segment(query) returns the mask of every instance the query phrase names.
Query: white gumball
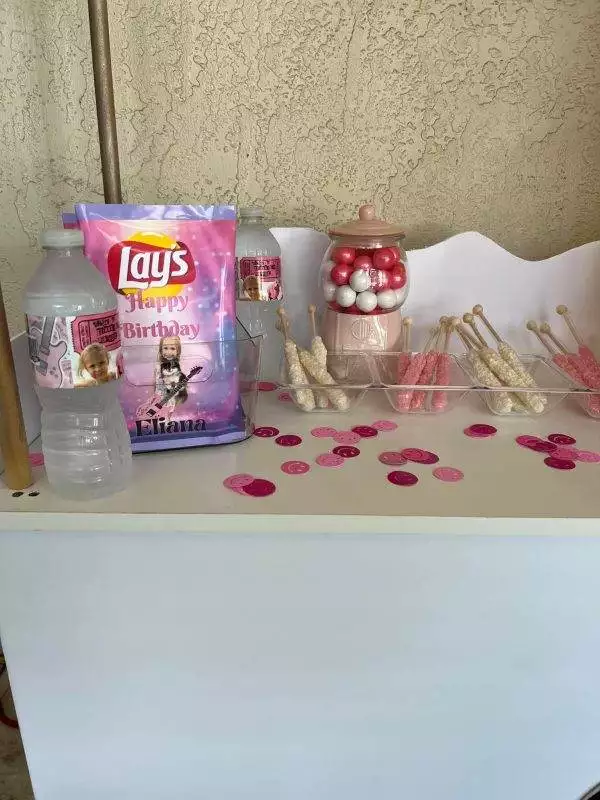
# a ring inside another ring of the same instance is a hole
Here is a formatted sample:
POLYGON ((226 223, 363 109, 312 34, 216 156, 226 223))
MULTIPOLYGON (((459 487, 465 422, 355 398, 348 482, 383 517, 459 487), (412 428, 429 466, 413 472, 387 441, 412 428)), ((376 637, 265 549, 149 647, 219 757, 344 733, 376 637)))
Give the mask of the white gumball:
POLYGON ((405 300, 406 296, 406 290, 407 289, 403 288, 401 289, 395 290, 396 296, 396 304, 398 305, 402 305, 405 300))
POLYGON ((359 293, 370 289, 371 285, 371 279, 368 272, 366 270, 358 269, 353 272, 350 278, 349 283, 350 287, 355 291, 359 293))
POLYGON ((391 289, 390 289, 379 292, 377 295, 377 305, 384 310, 388 310, 394 308, 397 304, 397 300, 396 291, 391 289))
POLYGON ((364 313, 368 313, 374 310, 377 306, 377 296, 374 292, 366 290, 358 294, 356 298, 356 304, 358 309, 364 313))
POLYGON ((328 276, 335 265, 335 262, 330 260, 330 261, 325 262, 323 269, 324 273, 328 276))
POLYGON ((349 308, 354 304, 357 296, 355 291, 349 285, 344 285, 336 288, 335 297, 336 300, 339 305, 344 308, 349 308))
POLYGON ((323 291, 326 302, 331 302, 334 300, 337 288, 335 284, 329 281, 326 281, 323 286, 323 291))

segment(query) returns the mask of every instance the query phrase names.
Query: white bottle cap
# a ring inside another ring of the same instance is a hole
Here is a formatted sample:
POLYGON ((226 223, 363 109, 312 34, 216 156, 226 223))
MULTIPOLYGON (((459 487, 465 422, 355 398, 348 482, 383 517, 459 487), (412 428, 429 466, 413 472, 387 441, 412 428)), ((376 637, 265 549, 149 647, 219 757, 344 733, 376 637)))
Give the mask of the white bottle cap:
POLYGON ((243 207, 239 209, 239 218, 262 218, 264 215, 264 210, 258 207, 243 207))
POLYGON ((50 229, 42 232, 40 240, 42 248, 47 249, 66 249, 83 247, 84 243, 84 236, 82 231, 78 229, 50 229))

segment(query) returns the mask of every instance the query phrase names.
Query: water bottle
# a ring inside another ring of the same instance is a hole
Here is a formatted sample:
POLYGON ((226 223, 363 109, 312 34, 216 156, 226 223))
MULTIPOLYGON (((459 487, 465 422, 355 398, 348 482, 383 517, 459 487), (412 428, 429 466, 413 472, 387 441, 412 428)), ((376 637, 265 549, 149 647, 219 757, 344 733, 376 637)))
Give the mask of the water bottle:
POLYGON ((262 335, 261 377, 271 381, 278 381, 282 349, 282 338, 274 326, 278 319, 277 312, 283 298, 281 271, 281 252, 278 242, 263 222, 263 211, 259 208, 240 208, 239 213, 240 221, 238 225, 236 239, 236 258, 238 295, 237 310, 238 318, 251 336, 262 335))
POLYGON ((64 497, 81 500, 107 496, 125 487, 129 480, 131 469, 131 446, 128 432, 117 394, 118 378, 121 372, 120 339, 116 295, 103 276, 84 256, 82 231, 73 230, 48 230, 42 233, 41 244, 45 252, 42 262, 25 289, 24 310, 26 314, 30 353, 38 396, 42 407, 41 427, 43 452, 48 479, 53 490, 64 497))

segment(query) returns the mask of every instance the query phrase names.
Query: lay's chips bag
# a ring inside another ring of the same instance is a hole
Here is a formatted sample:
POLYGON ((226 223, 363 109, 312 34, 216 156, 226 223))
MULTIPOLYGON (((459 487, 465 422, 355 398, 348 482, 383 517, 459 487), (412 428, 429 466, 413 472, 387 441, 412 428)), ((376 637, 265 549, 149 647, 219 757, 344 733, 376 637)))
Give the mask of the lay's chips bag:
POLYGON ((108 205, 80 204, 76 206, 78 224, 84 234, 86 255, 106 277, 118 294, 123 360, 119 394, 131 437, 133 452, 139 452, 238 441, 250 434, 241 405, 237 359, 234 262, 236 217, 234 206, 210 206, 108 205))

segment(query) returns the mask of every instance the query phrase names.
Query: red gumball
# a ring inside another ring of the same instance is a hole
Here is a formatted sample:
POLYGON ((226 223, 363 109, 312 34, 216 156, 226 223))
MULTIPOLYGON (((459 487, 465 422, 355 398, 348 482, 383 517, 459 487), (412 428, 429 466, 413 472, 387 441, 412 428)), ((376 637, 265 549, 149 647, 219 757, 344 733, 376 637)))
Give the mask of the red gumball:
POLYGON ((330 275, 331 280, 338 286, 340 286, 348 284, 349 278, 353 271, 353 269, 351 265, 343 263, 337 263, 332 269, 330 275))
POLYGON ((346 247, 338 247, 333 250, 331 254, 331 259, 339 264, 351 264, 355 261, 356 252, 354 248, 346 247))
POLYGON ((373 249, 361 248, 357 248, 356 251, 356 256, 360 256, 365 255, 372 257, 374 251, 373 249))
POLYGON ((389 280, 389 288, 396 290, 403 288, 406 284, 407 278, 405 266, 402 264, 396 264, 391 272, 387 273, 389 280))
POLYGON ((375 251, 373 255, 373 264, 377 269, 390 270, 397 261, 397 256, 396 254, 397 248, 382 248, 375 251))
POLYGON ((369 270, 369 276, 371 280, 371 291, 375 292, 379 292, 389 288, 389 275, 386 271, 373 268, 369 270))
POLYGON ((354 261, 353 266, 355 269, 359 269, 370 270, 373 266, 371 257, 368 255, 358 255, 354 261))

